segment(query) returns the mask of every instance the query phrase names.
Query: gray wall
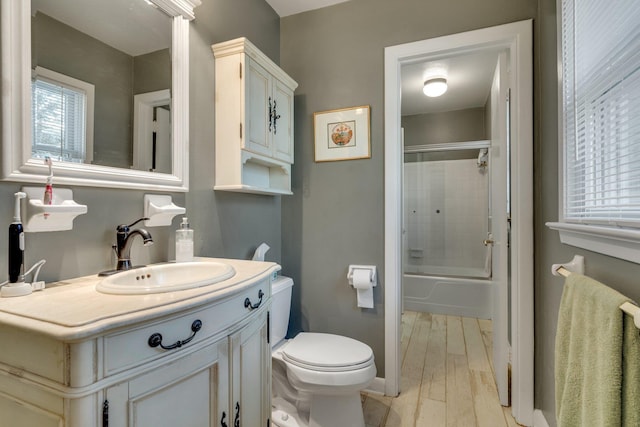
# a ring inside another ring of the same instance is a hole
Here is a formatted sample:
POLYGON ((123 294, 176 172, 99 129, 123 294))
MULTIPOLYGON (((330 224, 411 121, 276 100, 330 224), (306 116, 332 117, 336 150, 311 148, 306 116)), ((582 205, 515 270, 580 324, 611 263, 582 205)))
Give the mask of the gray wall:
MULTIPOLYGON (((217 193, 213 191, 214 136, 214 63, 211 44, 246 34, 274 60, 279 60, 279 18, 263 0, 204 0, 196 10, 197 19, 190 25, 190 164, 190 192, 173 194, 175 203, 187 207, 187 214, 195 231, 195 255, 240 258, 248 258, 260 242, 265 241, 272 247, 266 258, 271 261, 281 261, 281 248, 280 197, 273 197, 217 193)), ((111 244, 115 241, 116 224, 132 222, 143 214, 143 191, 74 187, 74 199, 88 205, 88 214, 77 217, 72 231, 44 233, 27 233, 26 238, 26 266, 44 258, 48 260, 41 273, 43 280, 50 281, 96 273, 114 266, 111 244)), ((176 216, 172 227, 157 227, 149 229, 156 243, 150 247, 142 247, 141 242, 135 242, 132 249, 133 262, 141 263, 165 261, 173 257, 174 232, 180 219, 176 216)), ((0 216, 7 227, 13 215, 13 193, 20 189, 20 183, 1 182, 0 187, 0 216)), ((7 245, 6 240, 0 246, 0 271, 7 272, 7 245)))
POLYGON ((295 196, 283 202, 283 266, 296 281, 293 329, 305 328, 334 331, 359 338, 373 346, 376 352, 378 375, 383 376, 383 352, 382 297, 384 282, 376 289, 377 307, 373 312, 362 312, 355 308, 353 292, 346 287, 344 276, 347 263, 363 262, 383 264, 383 78, 383 47, 534 17, 534 93, 535 325, 535 407, 541 409, 550 425, 555 427, 554 380, 554 343, 558 309, 562 291, 562 280, 550 275, 550 264, 571 259, 575 253, 586 256, 586 274, 604 282, 635 299, 640 301, 640 289, 637 285, 640 267, 635 264, 561 244, 557 233, 548 229, 544 223, 558 220, 558 136, 556 41, 556 13, 555 0, 503 2, 495 0, 479 3, 468 0, 446 2, 402 0, 391 3, 383 0, 353 0, 345 4, 284 18, 281 25, 281 47, 282 65, 300 84, 296 94, 296 164, 293 172, 295 196), (372 160, 317 164, 313 162, 312 112, 360 104, 372 105, 372 160), (348 59, 343 66, 336 66, 335 53, 341 51, 348 59), (356 218, 348 227, 339 218, 356 218))
POLYGON ((584 255, 586 274, 620 291, 636 301, 640 301, 640 287, 637 280, 640 275, 640 265, 569 246, 560 243, 558 233, 547 228, 545 222, 558 220, 558 133, 556 42, 556 0, 540 0, 537 24, 534 31, 537 35, 536 54, 536 128, 537 132, 535 158, 535 240, 535 273, 536 277, 535 300, 535 349, 535 407, 542 409, 550 426, 555 427, 554 380, 554 345, 558 311, 562 290, 562 280, 550 274, 550 264, 571 260, 574 254, 584 255))
MULTIPOLYGON (((375 289, 376 309, 361 311, 355 307, 355 293, 346 286, 346 268, 349 263, 371 263, 383 267, 383 47, 535 17, 534 33, 535 183, 535 407, 542 409, 551 426, 555 426, 553 355, 557 312, 562 291, 561 280, 550 275, 549 267, 552 263, 570 259, 575 254, 586 255, 586 273, 640 301, 640 289, 637 285, 638 265, 560 244, 557 233, 547 229, 543 223, 558 219, 556 17, 555 0, 476 1, 359 0, 278 20, 277 15, 261 0, 204 0, 191 27, 191 121, 190 126, 191 188, 188 194, 173 194, 177 204, 187 206, 189 218, 196 233, 196 255, 247 258, 261 240, 273 247, 266 259, 283 262, 284 272, 296 280, 292 331, 301 328, 342 333, 368 342, 375 349, 379 376, 384 376, 383 282, 375 289), (280 198, 213 192, 214 126, 213 78, 215 70, 210 44, 246 35, 277 63, 281 56, 283 68, 301 84, 296 93, 296 154, 292 180, 295 196, 285 198, 280 210, 280 198), (372 108, 372 159, 315 164, 313 160, 312 112, 368 103, 372 108), (348 58, 336 67, 336 51, 348 58)), ((49 260, 41 275, 48 281, 93 273, 112 266, 111 248, 116 224, 133 220, 142 214, 142 191, 96 189, 76 187, 75 199, 89 206, 89 214, 77 217, 73 231, 28 234, 26 259, 29 265, 41 258, 49 260)), ((140 262, 161 261, 173 256, 173 227, 152 228, 156 243, 151 249, 134 245, 133 254, 140 262)), ((12 215, 12 196, 21 184, 0 182, 0 215, 8 224, 12 215)), ((0 245, 0 270, 6 271, 6 245, 0 245)))
POLYGON ((404 140, 405 146, 482 140, 487 139, 487 132, 485 128, 485 107, 478 107, 446 112, 425 114, 421 114, 402 116, 401 123, 404 130, 404 140))
POLYGON ((139 94, 172 88, 171 87, 171 49, 162 49, 157 51, 133 57, 133 95, 139 94))
POLYGON ((536 0, 490 1, 456 0, 444 2, 432 0, 353 0, 335 6, 283 18, 281 22, 281 65, 299 84, 296 94, 296 151, 293 172, 293 197, 283 201, 283 268, 295 281, 291 331, 302 329, 339 333, 362 340, 374 349, 379 377, 384 375, 384 282, 381 278, 375 290, 375 309, 365 310, 357 308, 355 291, 347 286, 346 276, 348 264, 377 264, 382 279, 384 272, 384 204, 383 129, 384 47, 449 34, 536 17, 536 0), (372 158, 365 160, 313 163, 313 112, 366 104, 371 106, 371 132, 372 158))

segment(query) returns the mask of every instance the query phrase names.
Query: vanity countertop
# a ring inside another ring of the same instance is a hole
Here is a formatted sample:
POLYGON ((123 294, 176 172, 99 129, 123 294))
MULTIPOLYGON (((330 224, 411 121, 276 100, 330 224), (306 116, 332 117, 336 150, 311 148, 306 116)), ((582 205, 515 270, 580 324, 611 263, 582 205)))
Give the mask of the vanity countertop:
POLYGON ((23 297, 0 298, 0 328, 8 326, 25 329, 51 336, 64 341, 74 341, 100 334, 107 330, 199 307, 217 300, 222 301, 242 291, 246 288, 280 270, 280 266, 276 263, 214 258, 195 258, 199 261, 215 261, 231 265, 237 271, 234 276, 213 286, 206 286, 184 290, 162 293, 139 295, 113 295, 96 292, 96 284, 102 279, 96 275, 91 275, 47 284, 45 289, 23 297))

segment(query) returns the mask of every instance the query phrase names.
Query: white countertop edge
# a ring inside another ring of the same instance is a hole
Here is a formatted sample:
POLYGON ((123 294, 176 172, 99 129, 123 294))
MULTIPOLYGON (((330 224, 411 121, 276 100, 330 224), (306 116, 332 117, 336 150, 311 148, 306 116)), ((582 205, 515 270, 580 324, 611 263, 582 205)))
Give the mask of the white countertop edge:
MULTIPOLYGON (((106 317, 102 314, 97 320, 87 322, 77 326, 70 326, 46 321, 23 315, 2 311, 2 304, 10 304, 12 298, 0 298, 0 327, 5 326, 15 327, 48 336, 54 339, 69 342, 78 341, 103 334, 107 331, 116 330, 124 326, 129 327, 134 324, 201 307, 214 301, 223 301, 241 292, 248 287, 280 270, 280 265, 270 262, 264 262, 264 268, 255 274, 243 277, 238 268, 241 264, 256 261, 214 258, 196 258, 196 260, 208 260, 220 262, 226 262, 232 265, 238 273, 227 281, 239 281, 218 291, 210 291, 208 286, 166 293, 152 294, 158 299, 158 303, 152 307, 144 307, 138 310, 106 317), (176 294, 184 294, 177 301, 175 298, 176 294)), ((66 296, 72 304, 74 290, 80 289, 78 285, 91 286, 96 294, 103 295, 106 300, 111 299, 112 303, 116 298, 141 299, 149 295, 117 295, 101 294, 95 290, 95 285, 100 279, 96 274, 47 284, 47 289, 37 292, 46 294, 48 290, 58 289, 62 286, 74 286, 68 288, 70 294, 66 296)), ((29 296, 15 298, 29 298, 29 296)))

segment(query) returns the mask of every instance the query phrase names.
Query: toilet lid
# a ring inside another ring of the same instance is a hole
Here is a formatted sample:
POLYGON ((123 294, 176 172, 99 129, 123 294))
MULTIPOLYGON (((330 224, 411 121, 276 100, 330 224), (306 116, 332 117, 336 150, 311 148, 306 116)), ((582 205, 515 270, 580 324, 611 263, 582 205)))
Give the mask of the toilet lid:
POLYGON ((298 366, 310 369, 316 369, 332 371, 341 371, 357 369, 369 365, 373 359, 373 352, 369 346, 359 341, 346 337, 337 335, 320 333, 301 333, 288 342, 282 353, 283 359, 298 366))

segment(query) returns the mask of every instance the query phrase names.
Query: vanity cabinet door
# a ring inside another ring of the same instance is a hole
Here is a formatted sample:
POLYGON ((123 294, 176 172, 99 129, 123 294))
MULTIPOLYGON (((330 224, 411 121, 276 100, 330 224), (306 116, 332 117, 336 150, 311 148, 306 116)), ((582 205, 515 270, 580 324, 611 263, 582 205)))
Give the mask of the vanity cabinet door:
POLYGON ((255 427, 268 425, 271 412, 271 358, 270 345, 268 341, 268 320, 269 312, 265 310, 254 321, 238 332, 230 337, 232 352, 232 405, 233 423, 229 423, 229 426, 255 427))
MULTIPOLYGON (((217 427, 222 425, 218 418, 219 408, 227 406, 227 398, 220 402, 217 397, 229 396, 228 381, 221 377, 226 377, 221 365, 227 365, 228 346, 226 338, 216 343, 208 345, 194 352, 149 372, 107 389, 104 396, 108 406, 108 425, 134 427, 206 427, 217 427)), ((186 348, 173 351, 185 351, 186 348)), ((228 426, 233 425, 227 421, 228 426)))

